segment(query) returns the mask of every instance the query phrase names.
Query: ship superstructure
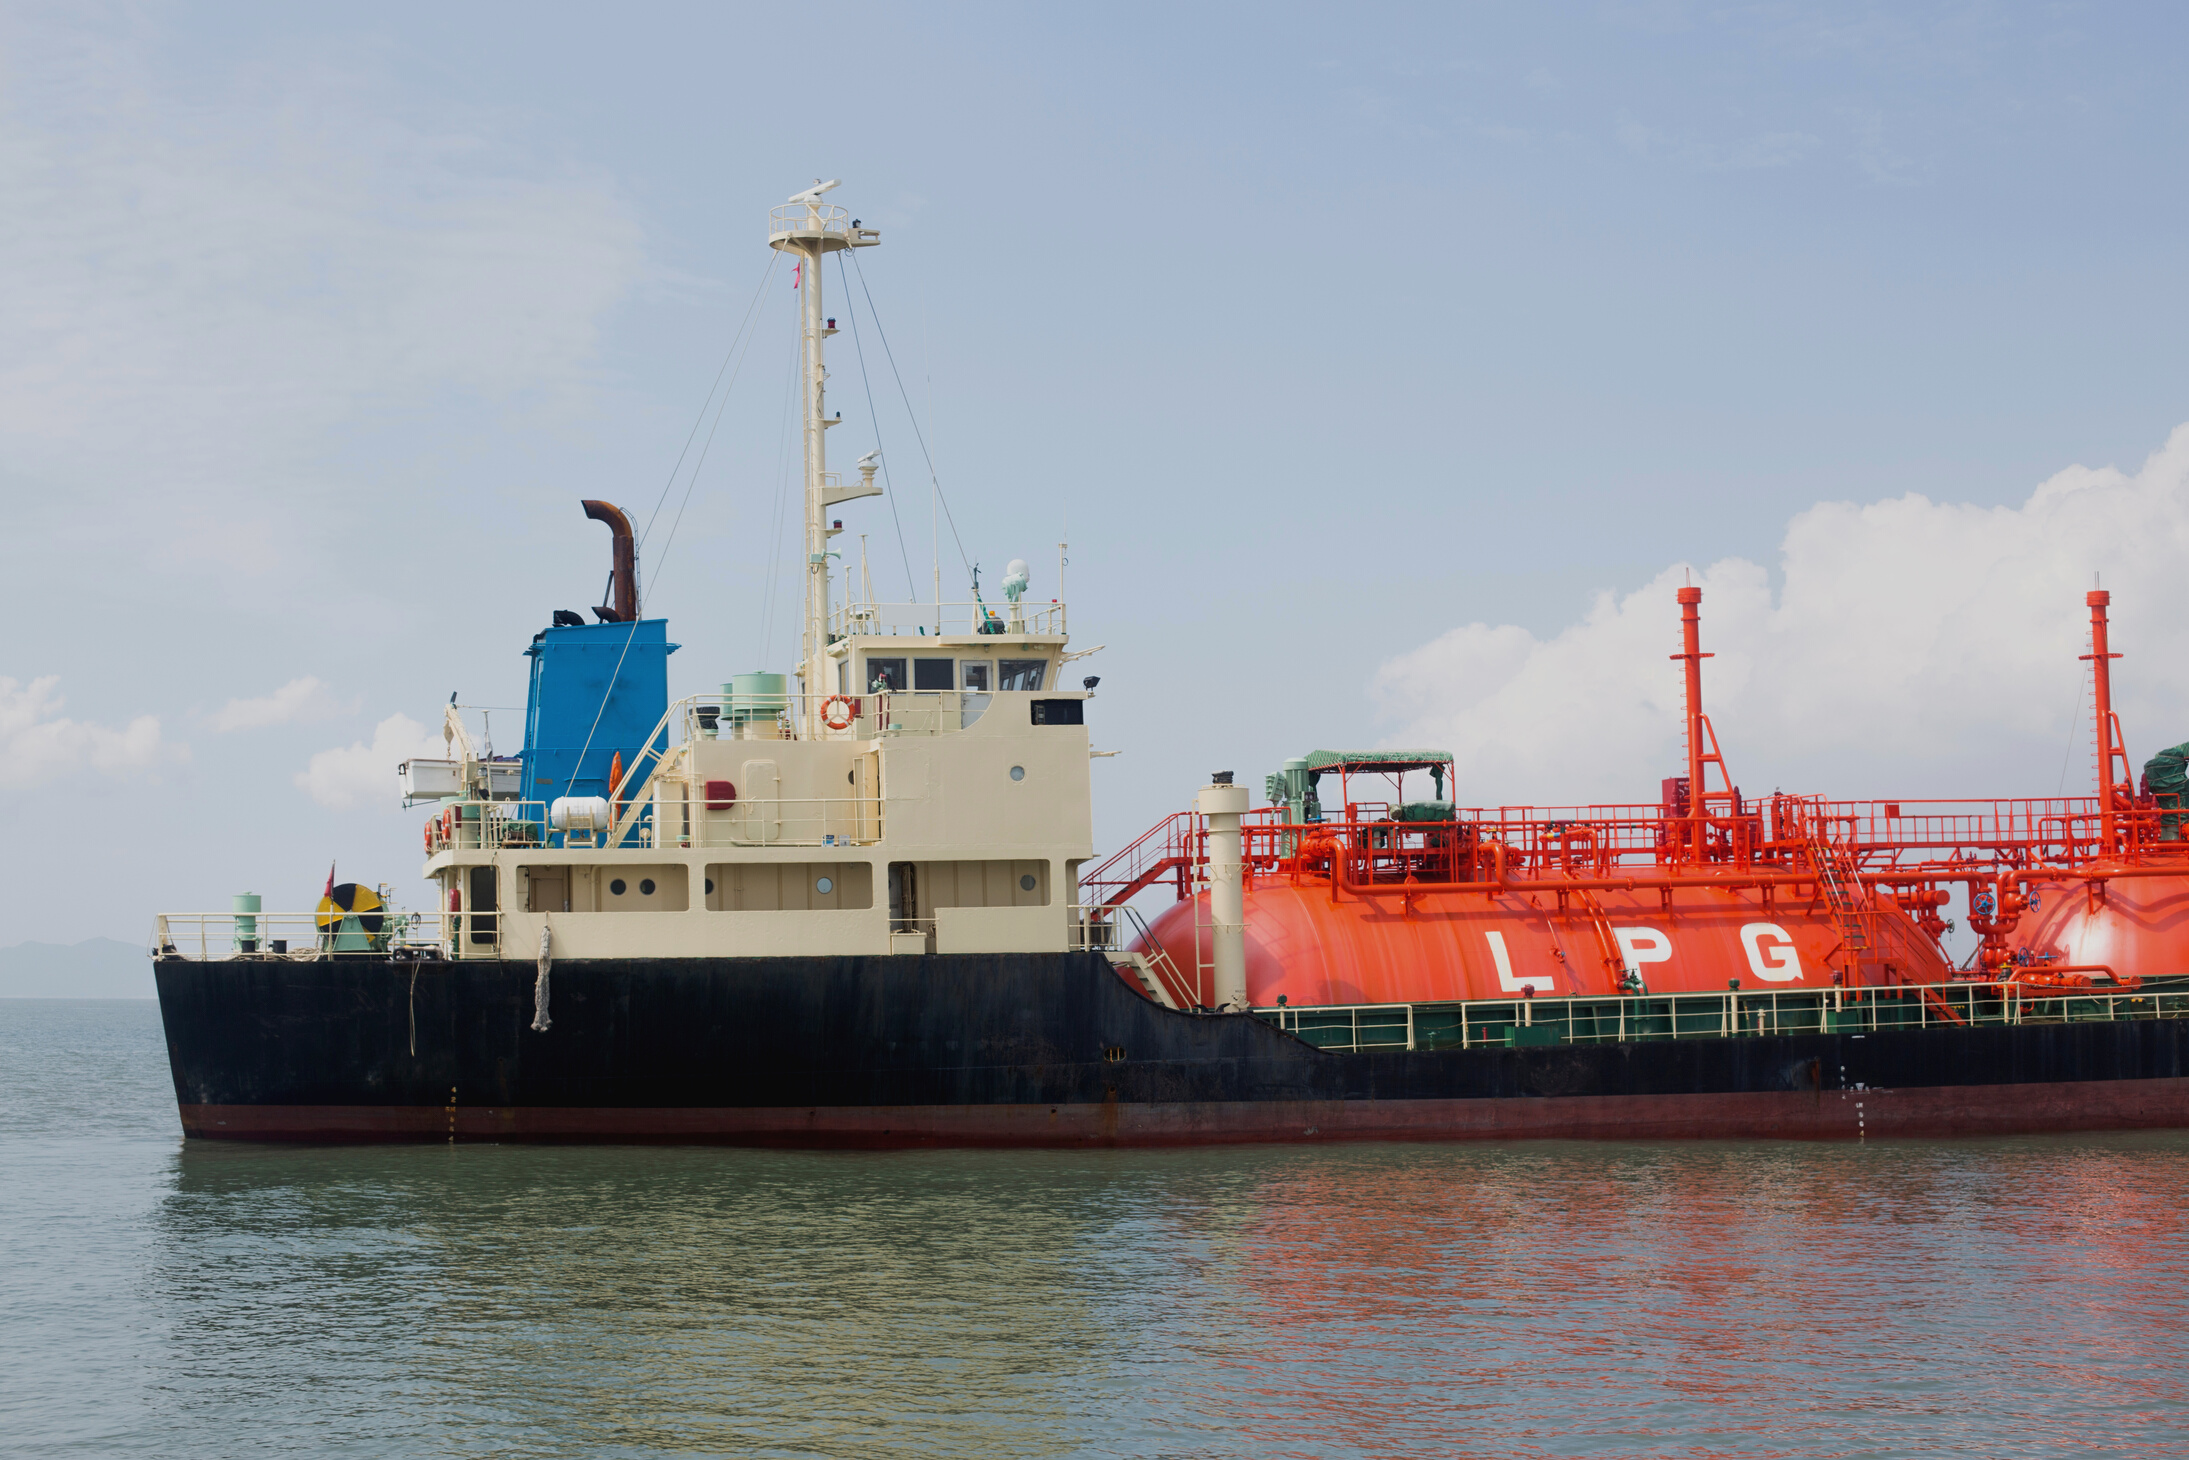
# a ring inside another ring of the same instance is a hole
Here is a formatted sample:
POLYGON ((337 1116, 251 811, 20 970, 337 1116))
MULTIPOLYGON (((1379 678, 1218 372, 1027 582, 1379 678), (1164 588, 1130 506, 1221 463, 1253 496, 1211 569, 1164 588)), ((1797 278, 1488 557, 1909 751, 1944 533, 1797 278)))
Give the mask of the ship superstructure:
MULTIPOLYGON (((1067 949, 1077 867, 1092 854, 1085 690, 1059 687, 1069 650, 1063 602, 1027 603, 1024 564, 1014 562, 1005 603, 880 604, 837 587, 834 508, 881 493, 871 453, 850 483, 828 468, 827 340, 837 328, 824 309, 822 261, 833 251, 878 245, 881 235, 823 200, 824 185, 771 212, 768 244, 799 259, 803 468, 802 655, 795 674, 737 674, 715 692, 666 701, 667 624, 643 617, 629 521, 611 503, 585 502, 586 513, 611 528, 613 603, 545 628, 525 651, 532 660, 520 796, 497 795, 476 757, 405 765, 405 790, 454 787, 426 829, 426 871, 449 915, 456 957, 668 957, 1054 952, 1067 949)), ((452 708, 450 744, 469 749, 452 708)))

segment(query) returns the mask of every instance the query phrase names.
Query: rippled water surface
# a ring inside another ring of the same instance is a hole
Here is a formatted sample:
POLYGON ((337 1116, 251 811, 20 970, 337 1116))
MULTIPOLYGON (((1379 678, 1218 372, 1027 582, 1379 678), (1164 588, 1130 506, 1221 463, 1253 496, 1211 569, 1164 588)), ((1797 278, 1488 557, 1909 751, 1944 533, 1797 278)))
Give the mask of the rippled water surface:
POLYGON ((2140 1136, 1861 1146, 1345 1146, 1151 1153, 810 1155, 695 1149, 186 1147, 180 1138, 153 1004, 0 1001, 0 1449, 15 1454, 657 1455, 1948 1455, 2189 1454, 2189 1138, 2140 1136))

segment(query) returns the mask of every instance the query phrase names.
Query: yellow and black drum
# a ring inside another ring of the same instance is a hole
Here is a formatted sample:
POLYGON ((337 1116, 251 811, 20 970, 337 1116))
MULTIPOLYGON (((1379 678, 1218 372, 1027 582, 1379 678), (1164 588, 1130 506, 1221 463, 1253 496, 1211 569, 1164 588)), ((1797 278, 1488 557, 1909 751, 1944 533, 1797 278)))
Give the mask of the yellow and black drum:
POLYGON ((382 899, 374 889, 353 883, 335 885, 320 902, 315 913, 322 947, 337 953, 349 952, 366 953, 380 950, 384 945, 383 931, 385 916, 382 899))

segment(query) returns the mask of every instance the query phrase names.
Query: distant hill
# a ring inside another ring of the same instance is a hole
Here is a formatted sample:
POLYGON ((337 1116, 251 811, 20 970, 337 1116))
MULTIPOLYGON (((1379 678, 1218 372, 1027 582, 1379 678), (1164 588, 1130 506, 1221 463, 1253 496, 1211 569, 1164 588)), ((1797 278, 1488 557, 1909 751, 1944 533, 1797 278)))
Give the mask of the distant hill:
POLYGON ((156 993, 149 955, 143 946, 96 937, 73 945, 27 942, 0 950, 0 998, 154 998, 156 993))

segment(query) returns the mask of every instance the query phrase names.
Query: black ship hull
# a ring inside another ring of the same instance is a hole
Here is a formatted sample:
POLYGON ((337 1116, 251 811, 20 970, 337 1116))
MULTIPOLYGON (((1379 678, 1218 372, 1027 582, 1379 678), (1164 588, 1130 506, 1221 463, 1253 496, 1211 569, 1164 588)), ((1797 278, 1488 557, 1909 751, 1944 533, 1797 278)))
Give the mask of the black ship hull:
POLYGON ((696 1141, 782 1146, 1085 1146, 1350 1139, 1589 1138, 1842 1138, 2189 1126, 2189 1020, 2146 1020, 1408 1052, 1326 1053, 1250 1015, 1187 1015, 1142 999, 1096 954, 557 961, 550 972, 550 1029, 533 1030, 536 967, 526 962, 393 960, 388 958, 157 960, 156 975, 182 1126, 190 1137, 230 1139, 696 1141))

